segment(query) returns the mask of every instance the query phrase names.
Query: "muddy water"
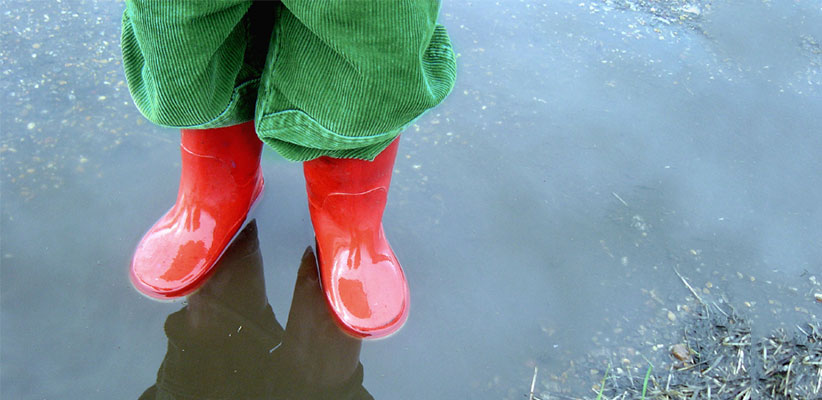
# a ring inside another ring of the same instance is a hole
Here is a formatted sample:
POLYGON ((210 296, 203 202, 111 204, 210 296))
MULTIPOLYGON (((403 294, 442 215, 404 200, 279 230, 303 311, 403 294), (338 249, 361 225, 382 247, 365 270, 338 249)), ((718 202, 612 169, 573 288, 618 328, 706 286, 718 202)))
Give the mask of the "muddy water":
MULTIPOLYGON (((394 337, 362 345, 363 387, 376 398, 522 398, 529 390, 534 366, 540 367, 537 391, 553 391, 572 362, 593 355, 605 360, 618 348, 652 359, 663 359, 693 297, 674 271, 678 270, 705 299, 722 299, 751 317, 755 333, 819 320, 822 306, 813 299, 822 278, 822 160, 822 10, 808 3, 785 2, 497 2, 446 1, 441 14, 459 52, 460 79, 446 102, 420 119, 403 137, 385 221, 387 233, 406 270, 413 293, 409 323, 394 337)), ((131 251, 143 232, 173 202, 179 168, 175 132, 147 124, 135 109, 125 87, 118 56, 120 3, 79 1, 58 3, 9 1, 2 13, 2 182, 0 382, 3 398, 136 398, 155 382, 169 342, 163 325, 185 304, 150 302, 129 286, 126 271, 131 251)), ((266 152, 263 159, 268 191, 256 217, 267 299, 279 324, 286 327, 303 250, 313 243, 299 167, 266 152)), ((567 388, 575 396, 590 395, 590 384, 567 388)), ((288 370, 265 369, 277 383, 288 370)))

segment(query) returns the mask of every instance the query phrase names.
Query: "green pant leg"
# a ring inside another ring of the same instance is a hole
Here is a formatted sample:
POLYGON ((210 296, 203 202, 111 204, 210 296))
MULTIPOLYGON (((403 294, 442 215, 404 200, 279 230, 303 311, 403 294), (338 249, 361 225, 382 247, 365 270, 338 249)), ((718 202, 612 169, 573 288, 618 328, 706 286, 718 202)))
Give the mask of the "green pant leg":
POLYGON ((216 1, 127 0, 123 17, 122 48, 125 72, 132 97, 140 110, 150 121, 163 126, 194 128, 211 128, 231 125, 252 120, 259 80, 269 41, 274 3, 252 3, 246 0, 216 1))
POLYGON ((436 23, 440 2, 429 0, 346 0, 284 0, 271 42, 259 92, 255 121, 260 138, 288 159, 302 161, 325 155, 341 158, 373 159, 409 124, 427 110, 441 102, 453 87, 456 75, 455 58, 446 30, 436 23))

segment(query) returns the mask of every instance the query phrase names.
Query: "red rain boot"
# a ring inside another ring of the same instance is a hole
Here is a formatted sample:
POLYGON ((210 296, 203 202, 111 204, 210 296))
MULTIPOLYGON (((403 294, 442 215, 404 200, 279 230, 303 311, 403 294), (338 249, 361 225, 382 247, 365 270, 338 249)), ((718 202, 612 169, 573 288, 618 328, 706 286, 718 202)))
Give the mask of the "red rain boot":
POLYGON ((304 163, 309 209, 316 236, 320 267, 321 285, 335 319, 347 333, 360 338, 377 338, 389 335, 399 329, 407 318, 409 306, 409 291, 403 271, 384 235, 382 220, 399 139, 396 140, 372 161, 323 157, 304 163))
POLYGON ((144 236, 135 251, 131 266, 131 281, 140 292, 153 298, 168 299, 187 295, 202 285, 229 244, 247 222, 250 210, 261 196, 264 184, 260 166, 262 143, 256 135, 253 122, 222 128, 191 130, 181 129, 181 158, 182 170, 177 202, 144 236))

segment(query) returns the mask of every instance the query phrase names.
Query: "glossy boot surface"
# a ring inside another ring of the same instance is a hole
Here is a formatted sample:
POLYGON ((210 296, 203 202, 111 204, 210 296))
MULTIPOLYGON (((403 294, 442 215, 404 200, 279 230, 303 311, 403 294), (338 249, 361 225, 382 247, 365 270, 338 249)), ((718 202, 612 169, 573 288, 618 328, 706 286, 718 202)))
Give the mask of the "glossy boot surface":
POLYGON ((409 291, 404 273, 385 236, 382 224, 382 216, 386 202, 399 139, 397 139, 372 161, 323 157, 304 163, 310 213, 316 236, 320 268, 321 285, 335 319, 347 333, 360 338, 377 338, 387 336, 399 329, 407 318, 409 306, 409 291))
POLYGON ((193 130, 181 129, 181 161, 182 169, 177 200, 173 207, 152 226, 137 246, 131 263, 131 281, 140 292, 153 298, 168 299, 187 295, 202 285, 208 277, 217 261, 233 239, 247 222, 249 212, 261 195, 264 185, 260 167, 262 144, 257 137, 252 121, 244 124, 221 128, 193 130))

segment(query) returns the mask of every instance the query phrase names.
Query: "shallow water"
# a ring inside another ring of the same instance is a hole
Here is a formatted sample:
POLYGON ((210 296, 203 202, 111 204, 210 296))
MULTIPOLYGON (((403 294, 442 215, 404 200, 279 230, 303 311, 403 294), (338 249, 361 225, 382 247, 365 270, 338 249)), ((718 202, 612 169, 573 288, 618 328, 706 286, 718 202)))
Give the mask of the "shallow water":
MULTIPOLYGON (((755 333, 820 320, 822 306, 812 296, 822 291, 822 160, 822 8, 812 2, 709 2, 645 1, 502 2, 446 1, 441 16, 459 53, 459 81, 446 102, 420 119, 402 138, 384 226, 407 274, 412 292, 412 311, 407 325, 394 336, 362 345, 363 386, 376 398, 522 398, 528 394, 534 366, 540 366, 537 389, 548 391, 573 361, 627 347, 651 359, 664 358, 692 295, 673 270, 677 269, 704 298, 722 298, 753 319, 755 333)), ((0 70, 2 74, 2 205, 0 290, 0 398, 136 398, 155 381, 168 344, 163 323, 184 304, 151 302, 136 293, 126 279, 132 249, 146 229, 175 199, 179 162, 176 132, 146 123, 130 101, 119 61, 119 19, 122 5, 114 2, 6 1, 2 13, 0 70)), ((256 211, 267 298, 280 324, 286 326, 301 255, 313 242, 300 167, 267 152, 262 163, 267 181, 266 197, 256 211)), ((598 375, 568 393, 588 397, 598 375)))

